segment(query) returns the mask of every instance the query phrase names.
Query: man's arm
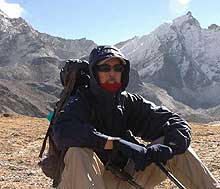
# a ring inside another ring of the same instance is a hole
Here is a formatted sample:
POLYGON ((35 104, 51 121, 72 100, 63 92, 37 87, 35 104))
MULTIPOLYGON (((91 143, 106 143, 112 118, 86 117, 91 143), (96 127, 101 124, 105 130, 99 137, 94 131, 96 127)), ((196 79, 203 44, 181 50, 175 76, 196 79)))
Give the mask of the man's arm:
POLYGON ((127 107, 128 111, 128 127, 132 132, 135 136, 141 137, 143 140, 151 142, 161 137, 164 137, 164 144, 172 148, 174 154, 179 154, 184 153, 190 144, 191 140, 191 133, 190 128, 187 122, 178 115, 172 112, 165 107, 161 106, 157 106, 153 103, 145 99, 139 95, 134 94, 129 94, 128 97, 127 107))
POLYGON ((58 148, 61 150, 65 149, 69 147, 86 147, 90 148, 94 150, 103 150, 107 141, 108 137, 108 136, 105 135, 96 131, 96 130, 93 126, 88 123, 91 113, 89 107, 84 99, 81 99, 81 96, 75 96, 70 98, 63 111, 60 112, 53 126, 53 130, 55 142, 58 148))

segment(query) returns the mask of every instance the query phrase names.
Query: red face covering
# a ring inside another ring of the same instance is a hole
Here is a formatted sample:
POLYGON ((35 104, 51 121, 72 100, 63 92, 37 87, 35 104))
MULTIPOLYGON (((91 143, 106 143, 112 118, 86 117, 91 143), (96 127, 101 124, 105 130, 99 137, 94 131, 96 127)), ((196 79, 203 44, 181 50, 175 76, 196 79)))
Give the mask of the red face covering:
POLYGON ((106 83, 101 83, 100 86, 104 89, 112 93, 115 93, 116 92, 121 88, 122 84, 123 83, 112 83, 114 84, 106 83))

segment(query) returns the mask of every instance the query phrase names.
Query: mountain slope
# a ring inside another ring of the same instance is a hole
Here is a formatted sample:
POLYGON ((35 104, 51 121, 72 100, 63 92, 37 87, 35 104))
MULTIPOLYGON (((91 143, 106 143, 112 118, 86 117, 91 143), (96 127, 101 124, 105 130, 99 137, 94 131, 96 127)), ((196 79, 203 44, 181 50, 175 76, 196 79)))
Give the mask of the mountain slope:
POLYGON ((22 18, 14 19, 9 18, 8 16, 1 11, 0 14, 0 84, 1 88, 0 92, 1 94, 0 98, 2 103, 0 104, 1 112, 6 112, 6 111, 40 117, 45 116, 53 107, 61 91, 61 87, 59 75, 61 66, 64 64, 64 60, 71 58, 79 58, 88 55, 89 53, 96 45, 93 41, 85 39, 69 40, 51 36, 50 35, 41 33, 37 31, 22 18))
MULTIPOLYGON (((171 23, 164 23, 148 35, 140 37, 135 37, 126 41, 118 43, 117 45, 131 61, 132 69, 130 75, 130 82, 128 88, 129 92, 138 92, 148 99, 159 105, 165 105, 172 110, 176 111, 189 120, 209 122, 220 119, 216 113, 220 104, 219 54, 219 37, 220 30, 217 25, 213 25, 206 29, 201 28, 198 21, 189 13, 176 19, 171 23)), ((27 115, 40 117, 45 116, 53 107, 58 98, 62 88, 60 83, 59 72, 66 59, 83 57, 87 59, 90 52, 96 45, 93 41, 85 39, 68 40, 41 33, 36 30, 22 18, 14 19, 9 18, 2 12, 0 12, 0 84, 1 102, 0 106, 1 112, 14 112, 27 115)))
POLYGON ((189 11, 186 15, 177 18, 170 23, 165 23, 160 26, 154 31, 147 35, 140 37, 136 37, 121 44, 119 44, 120 49, 131 59, 132 66, 137 69, 143 81, 153 83, 160 87, 164 88, 173 98, 186 104, 194 108, 206 108, 213 107, 220 104, 220 96, 218 95, 220 91, 220 50, 219 46, 220 42, 220 30, 213 26, 208 29, 202 29, 198 21, 197 21, 189 11))
MULTIPOLYGON (((27 74, 33 72, 32 67, 39 65, 45 61, 53 63, 57 63, 57 61, 65 60, 71 58, 78 58, 89 54, 89 53, 96 45, 93 41, 84 39, 72 40, 67 40, 60 38, 51 36, 47 34, 43 34, 35 30, 26 22, 22 18, 14 19, 9 18, 4 15, 0 14, 0 68, 1 66, 0 75, 0 79, 18 79, 22 80, 27 79, 32 79, 36 81, 38 80, 27 74), (25 73, 24 75, 20 73, 25 73), (47 59, 49 60, 42 60, 47 59)), ((38 70, 34 70, 35 73, 38 70)), ((53 70, 50 71, 53 73, 53 70)))

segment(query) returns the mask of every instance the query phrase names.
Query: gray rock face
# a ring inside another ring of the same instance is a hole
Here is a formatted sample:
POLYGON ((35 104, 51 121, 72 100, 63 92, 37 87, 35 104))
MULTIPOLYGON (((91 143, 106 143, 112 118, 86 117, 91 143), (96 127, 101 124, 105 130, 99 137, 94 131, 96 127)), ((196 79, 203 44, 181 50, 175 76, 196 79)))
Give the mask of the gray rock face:
MULTIPOLYGON (((96 45, 93 41, 84 39, 72 40, 67 40, 60 38, 41 33, 35 30, 27 23, 21 18, 15 19, 11 19, 4 15, 0 14, 0 64, 1 70, 0 75, 1 79, 5 79, 14 77, 14 79, 19 79, 20 76, 20 72, 14 72, 16 70, 21 68, 26 69, 25 72, 32 72, 32 66, 36 64, 36 65, 45 64, 42 62, 46 61, 47 63, 54 64, 55 67, 59 61, 71 58, 78 58, 87 55, 96 45), (10 70, 6 67, 14 68, 13 72, 9 75, 3 73, 10 70)), ((25 79, 29 79, 29 75, 24 75, 25 79)), ((33 71, 36 72, 36 70, 33 71)))
POLYGON ((220 26, 219 26, 216 24, 211 24, 208 28, 209 30, 220 31, 220 26))
POLYGON ((0 68, 1 102, 0 106, 1 112, 6 111, 40 117, 45 116, 52 108, 54 104, 58 99, 61 89, 59 74, 61 66, 63 65, 64 61, 70 58, 79 58, 88 55, 89 53, 96 45, 93 41, 85 39, 71 40, 67 40, 41 33, 32 28, 32 27, 21 18, 15 19, 11 19, 1 11, 0 14, 0 68))
POLYGON ((120 48, 131 60, 133 67, 137 69, 141 77, 142 81, 152 83, 164 89, 175 99, 194 108, 208 108, 216 106, 220 104, 220 54, 220 50, 219 46, 220 42, 220 31, 217 26, 206 29, 202 29, 198 21, 197 21, 190 12, 185 15, 175 19, 170 23, 165 23, 160 26, 154 31, 147 35, 139 38, 137 37, 120 44, 120 48))

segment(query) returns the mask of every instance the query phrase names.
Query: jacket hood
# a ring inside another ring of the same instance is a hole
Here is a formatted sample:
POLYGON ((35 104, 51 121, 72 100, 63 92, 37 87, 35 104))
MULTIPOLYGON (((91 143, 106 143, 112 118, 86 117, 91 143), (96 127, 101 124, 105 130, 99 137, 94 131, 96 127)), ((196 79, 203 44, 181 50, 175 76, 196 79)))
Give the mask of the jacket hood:
POLYGON ((124 60, 125 64, 125 69, 122 74, 122 86, 120 91, 124 91, 127 86, 129 81, 130 63, 121 52, 119 49, 113 46, 98 46, 92 50, 89 57, 89 64, 90 82, 90 88, 92 92, 96 95, 102 95, 100 94, 111 93, 107 91, 100 87, 99 82, 98 84, 97 74, 95 71, 94 66, 104 60, 104 59, 113 58, 113 57, 118 58, 124 60))

